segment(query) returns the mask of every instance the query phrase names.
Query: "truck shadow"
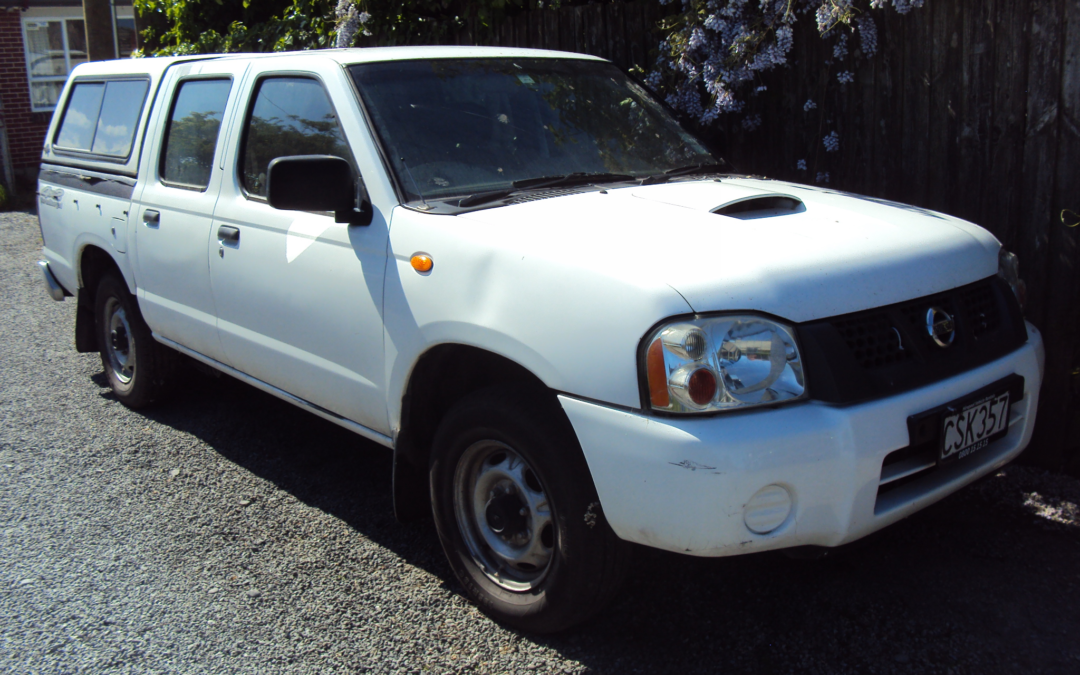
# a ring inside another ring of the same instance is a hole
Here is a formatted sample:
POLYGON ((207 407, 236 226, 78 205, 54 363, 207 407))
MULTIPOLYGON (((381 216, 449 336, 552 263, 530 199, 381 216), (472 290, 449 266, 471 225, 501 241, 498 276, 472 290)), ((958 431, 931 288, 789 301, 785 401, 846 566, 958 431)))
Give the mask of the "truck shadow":
MULTIPOLYGON (((1075 566, 1080 552, 1080 527, 1041 518, 1024 504, 1031 500, 1005 479, 991 478, 896 525, 859 546, 844 548, 818 561, 793 560, 775 552, 722 559, 698 559, 639 547, 624 589, 613 605, 580 627, 559 635, 541 637, 506 632, 507 640, 527 640, 550 649, 594 672, 824 672, 1075 672, 1080 665, 1080 585, 1075 566)), ((196 436, 222 456, 303 501, 347 523, 349 527, 438 578, 454 593, 463 594, 445 561, 431 520, 401 526, 392 516, 390 451, 230 378, 195 375, 173 405, 147 412, 146 417, 196 436)))

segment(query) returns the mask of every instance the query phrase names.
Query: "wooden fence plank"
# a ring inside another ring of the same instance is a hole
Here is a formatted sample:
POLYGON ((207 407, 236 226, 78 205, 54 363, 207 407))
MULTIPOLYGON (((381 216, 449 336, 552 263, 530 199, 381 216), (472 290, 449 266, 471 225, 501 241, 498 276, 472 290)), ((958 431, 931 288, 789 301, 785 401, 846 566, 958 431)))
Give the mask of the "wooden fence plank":
POLYGON ((613 3, 608 6, 605 18, 606 23, 607 41, 609 48, 608 58, 619 67, 624 70, 628 68, 630 64, 627 57, 625 31, 624 3, 613 3))
POLYGON ((1031 315, 1041 327, 1045 325, 1044 316, 1044 298, 1049 256, 1049 231, 1052 220, 1052 200, 1054 192, 1057 149, 1056 137, 1061 76, 1060 32, 1061 28, 1056 10, 1059 2, 1052 0, 1033 0, 1030 21, 1030 39, 1028 59, 1028 96, 1026 114, 1023 189, 1028 198, 1029 228, 1021 247, 1022 260, 1030 274, 1029 282, 1031 315))
POLYGON ((528 46, 531 48, 542 49, 546 47, 543 28, 546 12, 526 12, 526 16, 528 20, 527 26, 528 34, 528 46))
POLYGON ((627 57, 630 68, 637 67, 647 71, 649 67, 647 60, 649 46, 648 39, 652 26, 646 26, 642 2, 635 2, 626 4, 625 31, 627 42, 627 57))
MULTIPOLYGON (((856 125, 853 129, 858 136, 857 163, 850 189, 858 194, 871 194, 873 190, 872 185, 872 171, 875 161, 875 145, 874 140, 878 115, 875 92, 877 88, 876 74, 879 58, 872 57, 868 58, 863 55, 866 60, 857 70, 855 91, 852 93, 853 105, 857 106, 856 125)), ((859 50, 860 56, 863 52, 860 46, 859 50)))
POLYGON ((928 22, 932 24, 930 50, 930 83, 927 91, 929 110, 928 142, 931 153, 928 166, 926 204, 929 208, 941 211, 948 210, 948 179, 951 169, 948 162, 948 153, 944 151, 950 143, 950 104, 952 92, 949 88, 949 61, 955 13, 954 3, 936 1, 932 6, 925 8, 931 12, 928 22))
POLYGON ((1048 456, 1049 463, 1066 462, 1070 454, 1074 455, 1075 468, 1080 471, 1080 413, 1080 375, 1073 374, 1080 364, 1080 226, 1066 226, 1077 221, 1065 211, 1080 214, 1080 0, 1065 0, 1062 13, 1063 51, 1059 105, 1058 149, 1056 185, 1049 236, 1050 265, 1046 306, 1047 325, 1055 328, 1046 335, 1048 354, 1048 371, 1043 401, 1048 404, 1049 414, 1071 422, 1048 431, 1046 441, 1048 447, 1059 449, 1060 457, 1048 456))
POLYGON ((586 53, 608 59, 610 52, 607 43, 604 21, 604 5, 589 5, 584 8, 585 30, 586 41, 585 49, 586 53))
POLYGON ((881 63, 883 77, 877 79, 884 84, 880 87, 877 108, 880 114, 876 144, 890 150, 881 157, 876 166, 877 195, 896 200, 903 199, 902 185, 903 180, 900 159, 904 149, 900 114, 904 98, 903 80, 903 21, 893 12, 882 12, 877 16, 881 19, 879 29, 879 44, 884 53, 881 63))
MULTIPOLYGON (((1033 0, 1030 27, 1028 94, 1026 117, 1023 189, 1028 199, 1026 232, 1018 247, 1029 290, 1028 313, 1033 322, 1043 330, 1047 348, 1046 378, 1043 391, 1060 390, 1063 381, 1064 356, 1056 346, 1058 330, 1055 323, 1062 319, 1048 313, 1047 298, 1054 290, 1049 284, 1052 261, 1050 246, 1050 231, 1054 220, 1053 205, 1057 168, 1059 101, 1061 86, 1061 18, 1059 10, 1064 6, 1060 0, 1033 0)), ((1052 463, 1058 460, 1061 421, 1056 424, 1038 426, 1033 452, 1038 462, 1052 463)), ((1059 407, 1061 401, 1044 396, 1041 400, 1042 405, 1041 416, 1052 419, 1061 414, 1059 407)))
POLYGON ((993 63, 989 18, 994 0, 967 0, 964 6, 962 29, 963 88, 959 102, 959 117, 960 183, 956 201, 949 212, 960 217, 982 224, 981 194, 984 189, 983 174, 988 164, 989 128, 993 74, 991 70, 993 63))
POLYGON ((983 218, 986 222, 996 220, 996 232, 999 238, 1010 250, 1014 247, 1019 231, 1018 225, 1023 215, 1021 208, 1024 196, 1016 179, 1022 169, 1024 132, 1025 93, 1027 82, 1027 41, 1026 20, 1030 11, 1028 3, 1024 0, 1015 0, 1011 2, 996 2, 993 35, 995 45, 992 102, 993 112, 989 138, 990 146, 985 184, 981 189, 984 197, 983 218))
POLYGON ((560 42, 559 17, 559 13, 555 11, 549 11, 542 14, 544 20, 543 27, 543 48, 557 50, 561 48, 560 42))
POLYGON ((925 203, 927 182, 928 149, 927 144, 929 104, 926 94, 928 80, 926 59, 927 43, 926 30, 928 23, 920 21, 903 21, 903 46, 904 54, 901 151, 901 170, 903 189, 901 201, 912 203, 925 203))

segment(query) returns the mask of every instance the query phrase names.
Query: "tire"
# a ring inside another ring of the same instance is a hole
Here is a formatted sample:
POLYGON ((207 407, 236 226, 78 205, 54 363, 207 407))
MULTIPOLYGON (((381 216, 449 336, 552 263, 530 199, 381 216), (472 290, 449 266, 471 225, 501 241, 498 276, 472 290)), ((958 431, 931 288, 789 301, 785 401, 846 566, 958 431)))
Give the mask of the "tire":
POLYGON ((141 315, 136 300, 130 293, 122 280, 109 274, 100 280, 95 297, 95 314, 99 349, 104 370, 116 398, 127 407, 135 409, 144 407, 163 399, 170 390, 176 369, 176 354, 156 341, 141 315))
POLYGON ((472 600, 489 616, 516 628, 533 633, 553 633, 581 622, 605 606, 619 588, 629 559, 630 545, 618 538, 604 520, 590 473, 569 422, 553 396, 523 394, 511 388, 492 388, 468 396, 447 412, 436 433, 430 465, 431 496, 437 531, 452 569, 472 600))

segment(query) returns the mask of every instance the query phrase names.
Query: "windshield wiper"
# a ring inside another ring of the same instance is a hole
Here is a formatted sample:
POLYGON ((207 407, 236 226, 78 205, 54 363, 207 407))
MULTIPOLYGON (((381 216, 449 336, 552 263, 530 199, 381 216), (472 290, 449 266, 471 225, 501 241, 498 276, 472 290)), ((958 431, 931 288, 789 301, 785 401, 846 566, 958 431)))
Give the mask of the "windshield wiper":
POLYGON ((457 204, 458 207, 469 207, 500 200, 509 196, 513 190, 503 189, 498 190, 482 192, 467 196, 459 200, 457 204))
POLYGON ((652 175, 641 180, 641 185, 647 185, 665 183, 674 177, 697 174, 707 174, 716 173, 729 170, 726 164, 721 159, 721 163, 702 163, 680 167, 666 171, 662 174, 652 175))
POLYGON ((509 196, 516 190, 545 188, 551 187, 581 185, 610 182, 635 180, 633 176, 626 174, 577 172, 560 176, 550 176, 519 180, 512 183, 514 189, 504 189, 481 192, 466 196, 457 201, 457 207, 465 208, 485 204, 504 199, 509 196))
POLYGON ((625 174, 603 173, 592 173, 574 172, 567 175, 542 177, 519 180, 512 183, 515 188, 523 189, 530 188, 540 188, 577 185, 634 180, 633 176, 625 174))

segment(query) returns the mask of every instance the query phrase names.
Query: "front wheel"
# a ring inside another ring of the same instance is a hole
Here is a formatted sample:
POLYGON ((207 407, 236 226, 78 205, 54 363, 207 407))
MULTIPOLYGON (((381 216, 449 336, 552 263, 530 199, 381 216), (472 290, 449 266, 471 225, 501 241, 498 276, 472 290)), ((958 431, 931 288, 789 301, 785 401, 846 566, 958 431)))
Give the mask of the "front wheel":
POLYGON ((131 295, 123 281, 114 276, 106 276, 99 283, 95 298, 99 349, 105 373, 118 400, 130 409, 143 407, 163 397, 172 383, 175 366, 175 353, 155 341, 138 308, 135 298, 131 295))
POLYGON ((505 389, 489 389, 469 396, 446 414, 436 435, 430 469, 433 510, 440 539, 454 572, 476 604, 491 617, 530 632, 553 632, 576 624, 603 607, 613 597, 623 576, 629 545, 617 538, 603 518, 588 468, 566 416, 550 396, 521 394, 505 389))

